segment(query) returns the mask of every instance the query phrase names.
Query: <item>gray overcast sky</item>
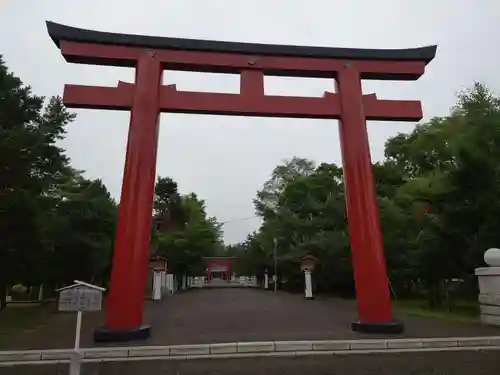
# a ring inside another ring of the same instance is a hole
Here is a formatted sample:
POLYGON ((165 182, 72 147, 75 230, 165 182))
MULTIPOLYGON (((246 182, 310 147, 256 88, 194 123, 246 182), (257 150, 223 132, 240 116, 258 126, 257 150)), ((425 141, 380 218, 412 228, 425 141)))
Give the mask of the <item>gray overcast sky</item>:
MULTIPOLYGON (((12 70, 39 95, 61 95, 64 83, 115 85, 118 80, 133 81, 132 69, 66 64, 47 34, 44 21, 49 20, 77 27, 123 33, 249 42, 367 48, 407 48, 433 44, 439 44, 437 56, 421 79, 415 82, 364 82, 364 93, 376 92, 380 98, 422 99, 425 117, 445 115, 454 102, 455 93, 471 85, 474 80, 482 81, 500 93, 500 2, 496 0, 370 0, 343 1, 327 0, 140 0, 0 0, 0 52, 12 70)), ((341 162, 337 126, 334 121, 248 118, 163 114, 161 120, 157 174, 177 179, 181 193, 195 192, 206 201, 208 213, 223 221, 254 215, 252 199, 279 161, 295 156, 305 157, 321 162, 341 162)), ((84 169, 88 177, 101 178, 116 198, 120 196, 129 113, 80 110, 76 121, 68 127, 67 139, 63 143, 76 168, 84 169)), ((238 92, 237 76, 214 75, 204 76, 194 73, 166 72, 164 82, 175 83, 183 90, 238 92)), ((327 80, 268 78, 266 82, 266 93, 288 95, 321 96, 325 90, 332 91, 333 83, 327 80)), ((382 159, 384 142, 396 133, 410 131, 415 123, 368 123, 373 161, 382 159)), ((241 240, 261 223, 256 219, 237 221, 225 225, 225 242, 230 243, 241 240)))

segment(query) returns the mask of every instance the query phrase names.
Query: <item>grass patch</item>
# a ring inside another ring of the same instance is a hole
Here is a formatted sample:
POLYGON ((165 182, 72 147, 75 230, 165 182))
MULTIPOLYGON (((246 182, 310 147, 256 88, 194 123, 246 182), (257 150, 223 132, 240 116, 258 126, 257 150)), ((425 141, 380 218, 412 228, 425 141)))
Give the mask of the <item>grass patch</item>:
POLYGON ((53 309, 47 306, 7 306, 7 308, 0 312, 0 344, 5 344, 12 335, 25 331, 37 328, 45 323, 52 314, 53 309))
POLYGON ((443 307, 437 308, 430 308, 426 300, 406 300, 393 300, 394 309, 412 315, 440 319, 444 320, 468 323, 474 323, 479 321, 479 304, 475 301, 456 301, 452 308, 443 307))

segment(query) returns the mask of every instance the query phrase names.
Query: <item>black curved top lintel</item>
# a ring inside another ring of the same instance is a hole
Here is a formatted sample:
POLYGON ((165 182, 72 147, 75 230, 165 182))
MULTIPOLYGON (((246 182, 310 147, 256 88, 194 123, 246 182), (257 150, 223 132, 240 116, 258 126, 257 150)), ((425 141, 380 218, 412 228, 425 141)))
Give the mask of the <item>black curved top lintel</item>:
POLYGON ((428 63, 435 57, 437 45, 408 49, 368 49, 321 47, 263 44, 215 41, 207 40, 161 37, 103 32, 72 27, 48 21, 46 21, 49 36, 59 48, 61 40, 77 42, 137 47, 205 52, 231 53, 299 57, 322 58, 329 58, 362 60, 420 61, 428 63))

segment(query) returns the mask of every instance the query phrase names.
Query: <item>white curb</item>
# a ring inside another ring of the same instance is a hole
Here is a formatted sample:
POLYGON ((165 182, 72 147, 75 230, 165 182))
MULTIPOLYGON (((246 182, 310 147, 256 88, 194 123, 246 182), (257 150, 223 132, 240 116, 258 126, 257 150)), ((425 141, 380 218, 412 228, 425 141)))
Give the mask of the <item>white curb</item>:
MULTIPOLYGON (((150 346, 88 348, 81 348, 82 362, 106 362, 152 360, 178 360, 217 359, 259 357, 284 357, 314 355, 362 354, 431 351, 496 350, 500 350, 500 335, 490 337, 465 337, 431 338, 388 339, 352 340, 302 341, 280 341, 224 343, 192 345, 150 346)), ((0 351, 0 367, 18 365, 68 363, 74 350, 69 349, 0 351)))

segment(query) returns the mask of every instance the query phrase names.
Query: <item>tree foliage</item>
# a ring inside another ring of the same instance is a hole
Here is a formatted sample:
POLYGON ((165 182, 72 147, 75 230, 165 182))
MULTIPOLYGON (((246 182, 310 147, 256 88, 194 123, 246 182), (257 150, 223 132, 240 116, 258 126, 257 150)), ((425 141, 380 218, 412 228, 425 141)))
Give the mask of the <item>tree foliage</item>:
MULTIPOLYGON (((46 290, 70 283, 75 279, 105 284, 109 278, 117 216, 117 205, 101 180, 86 179, 81 171, 74 170, 65 152, 57 143, 64 138, 66 126, 75 119, 75 114, 68 112, 59 97, 45 98, 34 95, 29 86, 24 85, 20 79, 10 72, 0 56, 0 203, 0 308, 5 307, 5 292, 8 285, 23 284, 27 285, 48 284, 46 290)), ((221 227, 214 218, 207 217, 205 203, 194 194, 180 196, 175 180, 160 177, 157 182, 153 202, 153 219, 162 225, 153 227, 152 252, 167 256, 170 270, 178 275, 203 273, 203 256, 219 254, 222 248, 221 227)))
MULTIPOLYGON (((464 289, 475 290, 474 269, 482 264, 484 250, 500 244, 500 232, 496 229, 500 210, 500 99, 483 85, 475 84, 472 88, 458 95, 457 104, 446 117, 436 118, 418 125, 410 134, 400 134, 388 140, 385 147, 385 161, 374 164, 374 175, 389 275, 393 292, 399 295, 420 294, 428 296, 431 303, 440 303, 443 286, 451 280, 460 280, 464 289)), ((273 240, 277 241, 280 272, 288 288, 293 289, 294 283, 290 281, 301 277, 296 260, 308 252, 321 260, 315 273, 316 289, 325 291, 343 293, 354 293, 342 173, 342 168, 333 164, 322 164, 316 167, 312 161, 296 158, 275 168, 270 179, 258 193, 255 202, 256 213, 264 219, 261 228, 244 242, 232 247, 238 249, 238 263, 245 272, 261 274, 265 268, 272 267, 273 240)))
POLYGON ((116 205, 101 182, 88 180, 72 168, 68 157, 58 143, 65 136, 65 127, 75 119, 75 114, 68 112, 59 97, 45 98, 33 94, 30 87, 23 84, 21 80, 8 70, 0 56, 0 256, 0 309, 5 306, 5 286, 20 283, 65 283, 76 277, 86 280, 101 279, 109 263, 116 212, 116 205))
POLYGON ((200 199, 193 193, 181 197, 178 191, 176 182, 170 178, 159 177, 155 189, 155 211, 159 217, 161 223, 153 235, 155 245, 153 253, 167 257, 169 272, 177 276, 178 281, 184 275, 200 275, 204 273, 204 262, 203 257, 216 255, 223 248, 221 226, 214 217, 207 217, 204 201, 200 199))

